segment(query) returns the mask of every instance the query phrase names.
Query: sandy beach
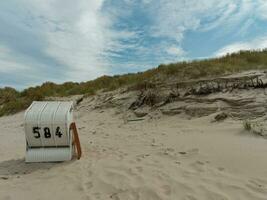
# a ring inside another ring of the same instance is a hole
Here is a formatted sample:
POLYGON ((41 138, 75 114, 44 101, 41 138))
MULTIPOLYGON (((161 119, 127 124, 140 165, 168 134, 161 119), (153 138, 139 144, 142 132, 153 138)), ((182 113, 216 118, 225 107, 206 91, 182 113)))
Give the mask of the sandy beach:
POLYGON ((221 122, 212 122, 215 114, 202 117, 192 118, 182 115, 166 116, 156 111, 138 120, 134 120, 130 114, 125 121, 125 113, 121 112, 114 108, 97 108, 91 98, 84 100, 76 109, 75 115, 79 131, 83 154, 82 159, 59 163, 41 163, 25 164, 24 160, 25 152, 25 142, 23 124, 24 111, 15 115, 0 118, 0 199, 6 200, 51 199, 83 199, 87 200, 100 199, 131 200, 188 199, 241 200, 247 199, 262 200, 267 199, 267 161, 265 152, 267 152, 267 139, 244 132, 241 120, 227 119, 221 122))

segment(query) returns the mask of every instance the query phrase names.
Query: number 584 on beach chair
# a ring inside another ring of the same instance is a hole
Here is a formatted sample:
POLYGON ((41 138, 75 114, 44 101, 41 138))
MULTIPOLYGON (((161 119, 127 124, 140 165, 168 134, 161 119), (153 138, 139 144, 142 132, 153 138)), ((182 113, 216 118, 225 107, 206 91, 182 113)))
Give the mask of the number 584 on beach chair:
POLYGON ((78 160, 81 156, 81 150, 80 143, 77 130, 75 123, 73 119, 73 102, 35 101, 34 101, 26 111, 24 117, 25 123, 26 149, 26 153, 25 162, 54 162, 71 160, 76 153, 78 160))

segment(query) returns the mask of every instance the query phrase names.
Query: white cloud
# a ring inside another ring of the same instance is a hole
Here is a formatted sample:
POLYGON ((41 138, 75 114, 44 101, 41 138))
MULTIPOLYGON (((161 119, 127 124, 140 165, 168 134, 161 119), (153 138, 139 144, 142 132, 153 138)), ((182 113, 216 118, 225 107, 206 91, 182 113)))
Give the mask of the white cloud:
POLYGON ((223 1, 219 0, 202 0, 204 1, 194 0, 187 1, 181 0, 144 0, 146 8, 151 18, 152 24, 150 28, 150 36, 157 38, 163 38, 170 41, 167 46, 165 42, 161 48, 168 54, 163 61, 168 62, 177 61, 185 58, 185 52, 182 47, 182 44, 186 33, 190 31, 206 32, 214 29, 220 27, 220 29, 226 29, 234 24, 239 22, 242 18, 248 14, 248 8, 251 8, 249 1, 237 0, 227 0, 223 1), (239 9, 238 7, 243 7, 239 9), (167 57, 172 55, 172 57, 167 57))
POLYGON ((150 12, 154 20, 154 26, 151 31, 155 37, 168 37, 174 40, 179 43, 182 41, 185 32, 189 30, 196 30, 201 28, 204 30, 209 30, 214 28, 218 26, 222 23, 226 21, 236 8, 236 4, 231 0, 219 1, 221 0, 205 0, 201 1, 197 0, 186 1, 180 0, 162 0, 158 1, 150 1, 151 4, 147 5, 152 7, 150 12), (158 6, 151 6, 156 5, 158 6))
POLYGON ((216 17, 215 20, 212 20, 205 23, 202 23, 202 27, 200 27, 200 30, 203 31, 208 31, 214 29, 227 22, 229 23, 229 20, 231 20, 234 14, 237 13, 237 9, 238 7, 236 3, 227 1, 221 1, 215 6, 213 11, 208 12, 209 14, 207 18, 213 18, 214 15, 216 17))
POLYGON ((37 33, 40 38, 45 44, 42 50, 45 54, 45 55, 54 60, 60 65, 64 66, 64 74, 60 74, 58 81, 60 82, 68 80, 80 81, 92 79, 104 74, 108 74, 112 73, 110 56, 114 57, 119 56, 119 52, 123 51, 126 48, 131 48, 129 45, 125 46, 121 41, 137 37, 136 33, 131 31, 126 30, 118 31, 113 29, 114 17, 107 12, 103 12, 102 8, 105 0, 81 0, 77 1, 65 0, 24 0, 25 8, 29 10, 29 19, 26 19, 27 23, 30 23, 31 31, 37 33))
POLYGON ((177 56, 177 57, 184 56, 186 53, 182 48, 174 46, 169 47, 167 50, 166 48, 166 52, 170 55, 177 56))
MULTIPOLYGON (((216 28, 220 28, 222 33, 224 34, 235 27, 240 26, 240 22, 251 20, 243 26, 248 26, 251 25, 253 20, 258 19, 267 19, 267 0, 227 0, 223 1, 219 0, 192 0, 188 1, 180 0, 150 0, 144 1, 146 4, 154 24, 151 29, 151 35, 158 37, 167 37, 176 41, 179 45, 183 39, 186 32, 189 31, 201 31, 203 32, 212 30, 216 28)), ((247 27, 242 28, 245 31, 247 27)))
POLYGON ((267 20, 267 1, 265 0, 259 0, 258 10, 256 11, 263 20, 267 20))
POLYGON ((65 79, 80 80, 87 80, 109 72, 106 67, 107 60, 103 55, 107 48, 111 48, 106 44, 110 44, 110 40, 112 39, 112 34, 109 29, 110 23, 107 16, 102 16, 100 12, 103 2, 102 0, 92 0, 88 1, 84 0, 80 1, 69 1, 61 0, 57 1, 48 0, 44 1, 32 1, 31 6, 35 8, 32 12, 35 18, 40 15, 46 20, 46 23, 40 21, 43 31, 43 39, 47 42, 45 51, 47 55, 56 60, 66 67, 65 79))
POLYGON ((23 63, 21 62, 22 60, 18 58, 16 59, 12 56, 12 52, 9 48, 4 46, 0 46, 0 72, 3 73, 11 73, 26 72, 24 71, 31 69, 23 63))
MULTIPOLYGON (((164 46, 166 52, 171 56, 171 52, 177 55, 183 53, 182 45, 185 35, 188 31, 205 32, 217 29, 221 29, 218 33, 212 37, 216 38, 224 36, 232 31, 232 34, 236 34, 240 36, 244 36, 257 19, 267 20, 267 0, 227 0, 223 1, 219 0, 205 0, 201 1, 197 0, 186 1, 182 0, 143 0, 146 4, 150 14, 152 17, 153 25, 151 29, 151 35, 157 38, 163 37, 164 38, 169 38, 177 48, 176 50, 171 47, 164 46)), ((230 48, 225 50, 232 50, 245 48, 246 49, 252 49, 260 45, 265 47, 265 43, 254 45, 255 41, 250 44, 244 43, 238 43, 230 46, 230 48)))
POLYGON ((267 37, 261 37, 259 38, 258 38, 248 42, 240 42, 228 45, 218 50, 218 51, 213 55, 218 57, 226 55, 228 53, 232 53, 237 52, 241 50, 259 50, 267 48, 267 37))

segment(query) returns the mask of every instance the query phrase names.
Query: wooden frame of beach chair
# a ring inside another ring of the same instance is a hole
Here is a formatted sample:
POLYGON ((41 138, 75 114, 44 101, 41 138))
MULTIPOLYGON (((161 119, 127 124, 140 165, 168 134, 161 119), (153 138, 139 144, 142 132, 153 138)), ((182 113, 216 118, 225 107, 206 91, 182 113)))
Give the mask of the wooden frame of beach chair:
POLYGON ((80 159, 82 154, 80 142, 78 133, 77 128, 75 122, 72 122, 70 126, 70 129, 73 130, 73 134, 74 138, 73 140, 73 144, 76 148, 77 157, 78 161, 80 159))

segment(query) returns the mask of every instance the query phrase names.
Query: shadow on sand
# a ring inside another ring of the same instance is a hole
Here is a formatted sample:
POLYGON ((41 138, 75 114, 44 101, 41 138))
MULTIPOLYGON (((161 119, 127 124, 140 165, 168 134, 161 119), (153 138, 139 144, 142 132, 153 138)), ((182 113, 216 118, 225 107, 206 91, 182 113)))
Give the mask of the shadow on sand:
POLYGON ((6 176, 19 175, 23 175, 30 174, 36 171, 43 170, 48 170, 54 167, 58 167, 66 164, 67 163, 71 163, 71 161, 67 162, 46 163, 25 163, 25 160, 23 159, 15 159, 17 160, 12 159, 14 160, 9 160, 0 162, 0 176, 6 176))

